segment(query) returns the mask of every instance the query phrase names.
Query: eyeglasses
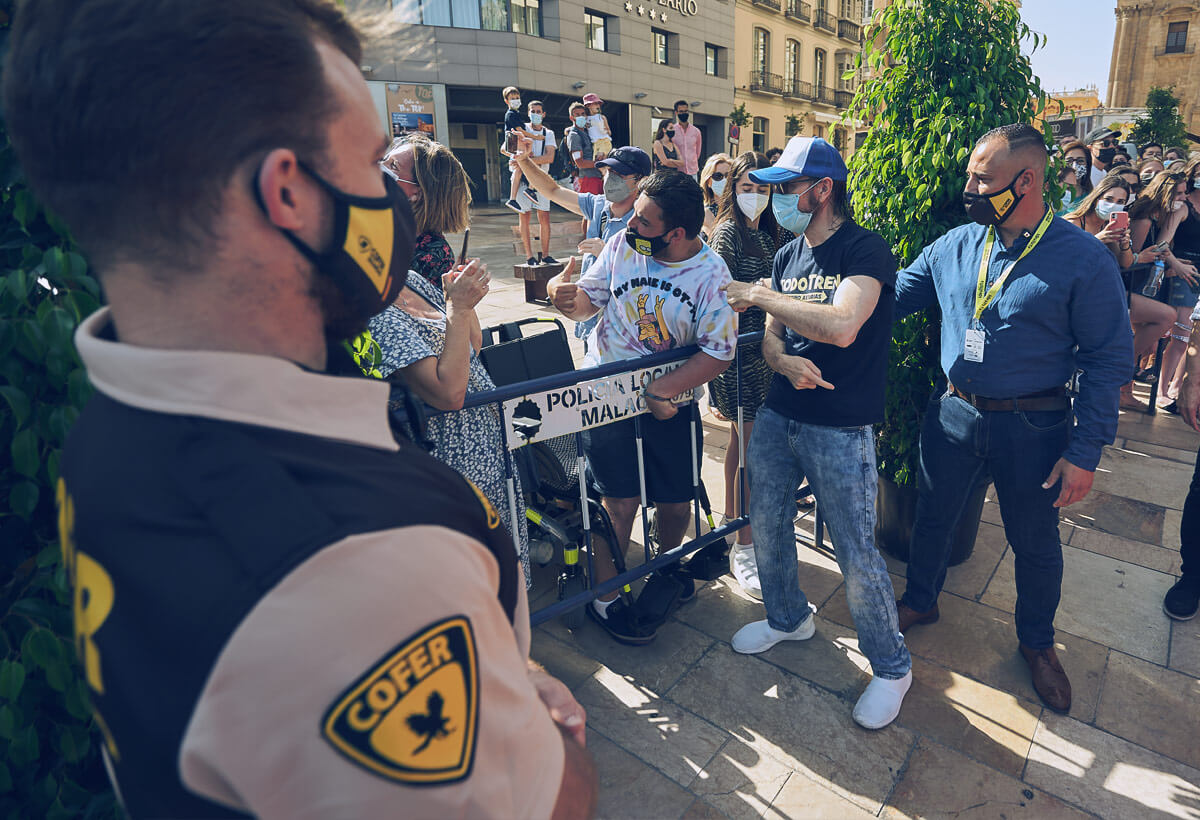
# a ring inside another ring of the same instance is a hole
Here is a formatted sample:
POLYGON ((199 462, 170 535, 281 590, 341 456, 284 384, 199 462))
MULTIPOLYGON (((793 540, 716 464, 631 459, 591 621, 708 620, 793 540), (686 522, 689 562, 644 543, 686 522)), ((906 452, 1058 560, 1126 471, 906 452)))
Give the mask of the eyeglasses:
POLYGON ((1116 141, 1110 138, 1106 138, 1106 139, 1099 141, 1100 147, 1113 147, 1117 145, 1116 141))
POLYGON ((381 163, 381 167, 384 172, 394 180, 398 182, 402 182, 413 185, 420 185, 415 181, 409 180, 401 178, 395 170, 388 166, 381 163))

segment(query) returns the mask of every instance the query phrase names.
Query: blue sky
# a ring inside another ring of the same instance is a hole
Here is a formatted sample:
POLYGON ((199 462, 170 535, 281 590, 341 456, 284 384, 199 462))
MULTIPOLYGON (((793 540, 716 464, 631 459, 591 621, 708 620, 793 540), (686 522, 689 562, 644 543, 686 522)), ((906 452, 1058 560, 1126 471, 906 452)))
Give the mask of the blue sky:
POLYGON ((1032 29, 1049 37, 1046 47, 1037 50, 1032 56, 1033 69, 1047 91, 1071 90, 1093 84, 1097 85, 1101 104, 1105 98, 1115 25, 1116 0, 1023 0, 1021 18, 1032 29))

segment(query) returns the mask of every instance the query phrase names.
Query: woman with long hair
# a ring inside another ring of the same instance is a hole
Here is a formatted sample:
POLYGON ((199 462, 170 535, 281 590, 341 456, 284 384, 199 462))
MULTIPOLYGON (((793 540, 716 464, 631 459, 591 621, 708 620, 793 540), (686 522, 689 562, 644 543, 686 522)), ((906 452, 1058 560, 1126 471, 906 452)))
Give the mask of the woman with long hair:
POLYGON ((1166 393, 1185 352, 1191 329, 1190 314, 1196 303, 1195 289, 1199 283, 1196 265, 1177 257, 1172 250, 1176 232, 1188 215, 1186 177, 1183 173, 1161 172, 1152 179, 1130 211, 1130 227, 1133 247, 1140 251, 1150 248, 1161 249, 1167 277, 1181 279, 1187 287, 1175 285, 1165 278, 1154 297, 1176 309, 1176 318, 1170 333, 1170 340, 1163 355, 1158 388, 1158 402, 1169 412, 1175 412, 1175 401, 1166 393))
POLYGON ((383 356, 378 370, 389 381, 402 381, 420 400, 443 412, 428 419, 425 436, 432 444, 432 454, 469 479, 486 496, 511 534, 516 529, 519 552, 527 586, 530 582, 527 527, 522 493, 518 484, 516 521, 511 521, 507 492, 501 416, 493 405, 462 410, 467 395, 496 388, 478 355, 483 336, 475 308, 490 290, 490 274, 479 258, 458 267, 442 233, 466 229, 470 197, 463 168, 447 147, 423 137, 410 138, 389 150, 380 166, 395 176, 412 204, 418 230, 435 247, 445 244, 445 251, 415 257, 413 270, 393 304, 369 321, 369 329, 383 356), (436 282, 430 278, 440 269, 436 282))
MULTIPOLYGON (((1063 218, 1095 236, 1108 247, 1117 259, 1119 266, 1124 270, 1142 261, 1152 261, 1157 255, 1148 249, 1137 255, 1133 252, 1128 228, 1118 229, 1113 225, 1113 216, 1127 207, 1132 194, 1131 186, 1118 171, 1112 171, 1070 212, 1063 218)), ((1169 329, 1175 318, 1174 310, 1162 303, 1146 297, 1136 291, 1131 294, 1129 310, 1134 337, 1135 360, 1152 352, 1158 340, 1169 329)), ((1132 394, 1132 380, 1121 388, 1120 406, 1124 409, 1144 410, 1145 406, 1132 394)))
POLYGON ((653 153, 653 167, 654 171, 663 170, 671 170, 682 171, 686 162, 679 157, 678 149, 673 141, 676 123, 672 120, 664 119, 658 125, 652 147, 653 153))
POLYGON ((1078 141, 1073 141, 1062 145, 1064 164, 1058 175, 1059 181, 1064 184, 1066 190, 1058 211, 1060 215, 1071 211, 1092 191, 1091 170, 1091 155, 1084 144, 1078 141))
MULTIPOLYGON (((1200 157, 1187 161, 1182 173, 1186 195, 1182 211, 1186 214, 1177 226, 1172 241, 1172 253, 1184 263, 1200 268, 1200 157)), ((1171 297, 1180 312, 1189 300, 1194 303, 1200 294, 1200 288, 1190 286, 1180 277, 1171 280, 1172 293, 1171 297)), ((1184 369, 1182 358, 1167 386, 1166 395, 1177 398, 1182 385, 1184 369)), ((1164 371, 1163 380, 1168 378, 1164 371)), ((1187 319, 1190 323, 1190 313, 1187 319)))
POLYGON ((440 290, 443 276, 452 269, 456 259, 444 235, 463 231, 467 227, 471 200, 469 177, 449 148, 422 135, 410 134, 395 139, 384 156, 383 167, 397 182, 408 198, 415 218, 417 237, 410 268, 440 290))
MULTIPOLYGON (((725 261, 734 280, 750 283, 771 278, 773 261, 778 241, 778 227, 770 206, 771 190, 770 185, 754 183, 749 177, 750 171, 770 167, 770 163, 762 153, 748 152, 740 155, 732 164, 729 176, 730 182, 719 199, 716 223, 708 243, 725 261)), ((729 438, 724 467, 726 520, 737 516, 739 491, 737 476, 740 449, 750 437, 757 411, 765 399, 773 374, 761 353, 761 344, 743 345, 730 367, 710 382, 710 394, 720 418, 729 422, 729 438), (739 438, 737 420, 741 411, 742 433, 739 438)), ((731 571, 747 592, 755 597, 761 597, 761 588, 758 584, 751 528, 747 525, 737 533, 736 542, 730 554, 731 571)), ((766 315, 760 308, 750 308, 739 315, 739 333, 763 331, 766 315)), ((749 500, 743 497, 740 509, 748 510, 749 500)))
POLYGON ((730 157, 724 153, 718 153, 710 156, 701 171, 699 181, 702 191, 705 206, 704 223, 701 232, 701 237, 707 240, 711 233, 714 226, 717 212, 717 200, 724 192, 727 185, 731 162, 730 157))

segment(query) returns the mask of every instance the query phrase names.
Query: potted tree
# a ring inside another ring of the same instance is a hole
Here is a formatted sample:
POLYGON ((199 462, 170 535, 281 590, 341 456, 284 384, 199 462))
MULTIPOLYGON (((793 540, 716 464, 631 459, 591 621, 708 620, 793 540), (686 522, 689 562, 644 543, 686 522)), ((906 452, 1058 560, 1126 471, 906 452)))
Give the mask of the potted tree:
MULTIPOLYGON (((1031 122, 1045 110, 1047 99, 1020 45, 1031 38, 1035 49, 1046 42, 1021 22, 1017 7, 1009 0, 895 0, 868 24, 863 49, 847 79, 861 71, 863 78, 844 119, 869 124, 868 136, 849 162, 853 206, 861 222, 888 240, 901 266, 911 263, 924 246, 967 219, 960 198, 966 182, 966 162, 977 139, 993 127, 1018 121, 1031 122)), ((890 355, 885 420, 876 430, 879 475, 877 543, 893 556, 906 561, 916 504, 920 430, 924 410, 935 388, 945 385, 939 362, 939 318, 933 311, 908 317, 895 325, 890 355)), ((965 562, 972 551, 987 487, 982 488, 964 513, 950 564, 965 562)))

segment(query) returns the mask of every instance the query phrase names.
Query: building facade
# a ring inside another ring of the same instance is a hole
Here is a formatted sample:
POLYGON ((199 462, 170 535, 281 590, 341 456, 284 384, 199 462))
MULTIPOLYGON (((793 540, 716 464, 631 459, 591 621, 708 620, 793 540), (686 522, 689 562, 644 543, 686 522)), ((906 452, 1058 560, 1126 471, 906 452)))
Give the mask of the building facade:
POLYGON ((823 136, 847 155, 853 148, 853 129, 841 124, 841 117, 853 97, 857 81, 843 78, 845 72, 854 68, 855 59, 861 48, 864 18, 868 19, 876 3, 860 0, 735 0, 734 23, 735 40, 733 81, 735 106, 744 104, 750 119, 740 130, 738 142, 731 141, 731 152, 781 147, 791 135, 823 136))
POLYGON ((1196 41, 1200 36, 1200 0, 1117 0, 1116 16, 1117 22, 1112 53, 1106 108, 1130 108, 1143 106, 1150 88, 1174 86, 1174 94, 1180 101, 1180 114, 1189 133, 1200 135, 1200 63, 1196 51, 1196 41))
POLYGON ((424 130, 452 148, 472 178, 475 200, 506 200, 509 182, 505 159, 499 152, 505 108, 500 92, 508 85, 519 87, 524 104, 536 99, 544 103, 546 124, 561 139, 568 122, 568 105, 589 92, 601 96, 615 146, 635 144, 649 151, 658 120, 671 116, 675 100, 689 101, 693 121, 703 132, 705 154, 723 150, 727 132, 726 117, 733 107, 732 67, 734 0, 348 0, 347 9, 366 37, 362 69, 384 119, 396 134, 406 130, 424 130))

